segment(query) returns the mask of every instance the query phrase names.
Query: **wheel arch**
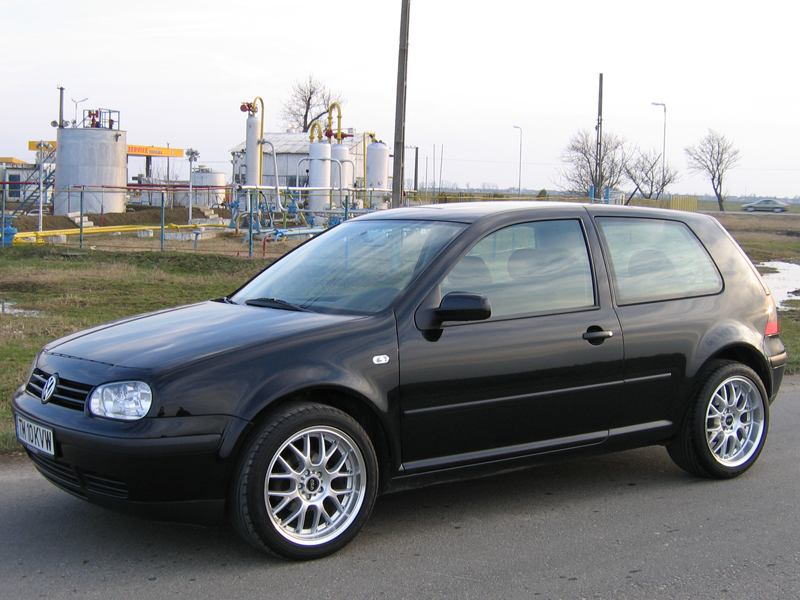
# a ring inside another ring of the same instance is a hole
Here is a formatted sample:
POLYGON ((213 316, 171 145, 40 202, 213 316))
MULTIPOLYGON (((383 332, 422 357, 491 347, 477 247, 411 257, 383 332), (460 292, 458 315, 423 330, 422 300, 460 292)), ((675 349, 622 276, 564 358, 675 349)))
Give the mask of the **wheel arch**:
POLYGON ((741 363, 752 369, 758 376, 767 392, 768 398, 773 395, 772 384, 772 378, 770 374, 770 368, 763 356, 757 349, 745 344, 740 344, 727 347, 710 357, 698 371, 698 375, 702 374, 705 370, 708 364, 716 360, 729 360, 741 363))
POLYGON ((372 443, 378 460, 379 474, 378 492, 383 493, 388 489, 392 464, 396 463, 397 459, 389 441, 390 435, 387 431, 388 426, 378 414, 374 403, 353 390, 334 386, 318 386, 310 388, 292 391, 273 399, 262 407, 251 419, 248 426, 238 436, 231 456, 238 462, 251 437, 259 430, 260 426, 291 406, 311 404, 323 405, 338 409, 353 418, 364 429, 372 443))

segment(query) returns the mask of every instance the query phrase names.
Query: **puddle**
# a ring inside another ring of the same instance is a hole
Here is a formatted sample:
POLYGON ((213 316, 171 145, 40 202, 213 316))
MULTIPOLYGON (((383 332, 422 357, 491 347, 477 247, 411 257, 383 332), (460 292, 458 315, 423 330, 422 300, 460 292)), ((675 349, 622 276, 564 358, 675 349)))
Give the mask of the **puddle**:
POLYGON ((800 265, 777 261, 763 263, 762 265, 775 270, 775 272, 764 274, 762 277, 769 287, 779 308, 788 309, 782 305, 788 300, 800 299, 800 265))
POLYGON ((40 311, 21 309, 17 308, 15 303, 4 301, 0 301, 0 314, 27 317, 44 317, 44 313, 40 311))

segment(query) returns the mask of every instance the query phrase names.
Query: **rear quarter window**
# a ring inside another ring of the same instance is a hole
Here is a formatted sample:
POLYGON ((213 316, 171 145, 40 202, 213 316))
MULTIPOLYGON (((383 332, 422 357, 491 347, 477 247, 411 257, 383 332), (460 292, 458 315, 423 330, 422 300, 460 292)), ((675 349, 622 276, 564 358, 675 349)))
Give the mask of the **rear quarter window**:
POLYGON ((719 271, 706 249, 689 227, 683 222, 658 219, 597 217, 597 221, 610 264, 617 305, 625 305, 717 294, 723 290, 723 281, 719 271))

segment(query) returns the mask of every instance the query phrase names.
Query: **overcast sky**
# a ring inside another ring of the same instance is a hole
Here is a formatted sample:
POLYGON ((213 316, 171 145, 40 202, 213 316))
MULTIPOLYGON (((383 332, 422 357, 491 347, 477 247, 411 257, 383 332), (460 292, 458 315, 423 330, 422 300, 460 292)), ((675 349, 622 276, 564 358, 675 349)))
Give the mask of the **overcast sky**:
MULTIPOLYGON (((732 2, 711 0, 522 2, 518 0, 411 0, 406 143, 420 148, 420 179, 432 181, 435 146, 437 179, 443 147, 442 179, 464 186, 494 183, 503 188, 517 185, 519 158, 519 126, 523 129, 522 186, 528 190, 559 189, 559 153, 577 130, 595 128, 599 73, 604 73, 604 128, 647 150, 661 151, 664 119, 659 102, 667 104, 666 160, 681 172, 672 193, 713 193, 709 182, 687 172, 683 147, 697 143, 711 128, 727 136, 742 153, 741 165, 730 174, 726 187, 729 195, 800 196, 800 115, 797 66, 798 5, 791 1, 732 2)), ((58 117, 58 83, 66 88, 65 118, 73 119, 76 99, 90 98, 78 107, 119 109, 129 144, 199 149, 199 163, 230 174, 230 149, 244 140, 246 115, 239 111, 240 102, 262 96, 266 105, 265 131, 284 130, 278 114, 293 82, 312 74, 346 96, 342 126, 373 132, 392 147, 401 0, 134 0, 0 0, 0 66, 2 70, 0 155, 34 161, 26 141, 56 138, 49 122, 58 117)))

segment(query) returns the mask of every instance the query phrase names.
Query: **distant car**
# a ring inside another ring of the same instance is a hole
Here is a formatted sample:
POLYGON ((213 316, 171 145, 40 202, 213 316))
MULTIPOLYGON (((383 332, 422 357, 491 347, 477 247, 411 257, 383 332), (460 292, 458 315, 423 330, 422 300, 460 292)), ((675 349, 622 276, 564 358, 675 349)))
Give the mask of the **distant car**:
POLYGON ((696 475, 720 479, 735 477, 754 465, 767 439, 770 407, 780 388, 787 356, 780 338, 775 302, 751 261, 715 218, 702 214, 618 206, 541 202, 486 202, 422 206, 375 212, 341 223, 293 250, 228 297, 124 319, 52 341, 35 358, 26 381, 12 397, 18 438, 43 476, 72 495, 106 507, 174 521, 217 523, 227 513, 243 538, 260 550, 295 559, 319 559, 352 541, 368 517, 377 494, 660 443, 679 467, 696 475))
POLYGON ((744 204, 742 205, 742 209, 749 212, 758 211, 781 212, 786 211, 789 205, 786 203, 772 199, 764 199, 755 202, 744 204))

